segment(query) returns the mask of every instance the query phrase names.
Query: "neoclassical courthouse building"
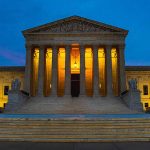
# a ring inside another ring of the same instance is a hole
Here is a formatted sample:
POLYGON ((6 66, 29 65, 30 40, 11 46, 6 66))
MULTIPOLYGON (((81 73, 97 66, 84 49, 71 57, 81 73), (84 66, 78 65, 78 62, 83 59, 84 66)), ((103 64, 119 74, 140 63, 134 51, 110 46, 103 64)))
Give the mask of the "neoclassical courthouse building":
POLYGON ((144 109, 150 105, 150 67, 146 66, 125 66, 124 50, 125 48, 125 39, 129 31, 99 22, 76 16, 73 16, 23 31, 26 42, 26 65, 25 66, 0 67, 0 98, 1 104, 8 102, 8 92, 11 88, 11 81, 17 78, 21 81, 21 89, 29 93, 30 97, 79 97, 93 97, 91 98, 100 97, 100 98, 107 97, 118 97, 128 89, 128 81, 133 78, 137 80, 137 86, 141 93, 141 100, 144 109))

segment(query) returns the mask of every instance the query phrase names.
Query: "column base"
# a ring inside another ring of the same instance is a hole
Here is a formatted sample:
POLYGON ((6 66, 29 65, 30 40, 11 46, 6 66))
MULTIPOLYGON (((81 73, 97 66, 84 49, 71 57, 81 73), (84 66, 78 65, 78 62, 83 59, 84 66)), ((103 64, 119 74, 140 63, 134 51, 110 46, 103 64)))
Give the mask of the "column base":
POLYGON ((98 94, 95 94, 92 96, 97 98, 98 97, 102 97, 98 94))
POLYGON ((51 97, 54 98, 52 97, 56 98, 59 96, 56 94, 52 94, 47 97, 51 97))
POLYGON ((88 97, 84 94, 80 94, 79 97, 84 98, 88 97))
POLYGON ((72 96, 67 94, 62 97, 66 98, 72 98, 72 96))
POLYGON ((105 96, 109 98, 119 97, 120 96, 115 96, 112 94, 110 94, 108 95, 105 96))
POLYGON ((40 93, 36 95, 39 97, 44 97, 44 95, 40 93))

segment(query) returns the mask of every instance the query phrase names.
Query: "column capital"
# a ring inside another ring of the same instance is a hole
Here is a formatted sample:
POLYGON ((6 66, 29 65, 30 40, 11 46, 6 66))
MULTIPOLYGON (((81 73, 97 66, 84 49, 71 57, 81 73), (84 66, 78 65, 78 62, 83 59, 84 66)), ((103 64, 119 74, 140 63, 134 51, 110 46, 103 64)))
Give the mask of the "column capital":
POLYGON ((28 50, 32 48, 32 45, 27 43, 25 45, 26 50, 28 50))
POLYGON ((118 45, 118 48, 124 50, 125 48, 125 44, 122 44, 118 45))
POLYGON ((105 45, 105 48, 109 50, 112 49, 113 46, 111 45, 105 45))
POLYGON ((43 50, 44 48, 45 50, 47 46, 45 45, 39 45, 39 48, 43 50))
POLYGON ((96 44, 92 46, 94 48, 92 49, 98 50, 100 46, 96 44))
POLYGON ((50 46, 53 50, 54 47, 54 49, 58 49, 59 47, 59 45, 54 44, 50 46))
POLYGON ((71 49, 71 45, 65 45, 65 47, 64 45, 65 49, 70 50, 71 49))
POLYGON ((30 48, 40 48, 40 45, 38 44, 26 44, 32 47, 30 48))
POLYGON ((80 49, 85 49, 87 47, 83 44, 79 45, 80 49))

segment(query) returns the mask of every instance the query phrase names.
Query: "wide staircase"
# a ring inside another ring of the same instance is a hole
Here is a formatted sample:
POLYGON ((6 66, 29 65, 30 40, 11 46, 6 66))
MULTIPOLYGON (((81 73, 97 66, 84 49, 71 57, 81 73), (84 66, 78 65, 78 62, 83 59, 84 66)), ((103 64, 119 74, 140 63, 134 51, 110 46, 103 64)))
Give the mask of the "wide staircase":
POLYGON ((0 141, 22 141, 45 142, 105 142, 128 141, 150 141, 150 116, 142 114, 132 115, 134 114, 126 115, 26 115, 8 115, 4 114, 0 116, 0 141))
POLYGON ((138 112, 132 111, 128 108, 120 97, 98 97, 93 98, 89 97, 80 97, 76 98, 68 97, 35 97, 27 100, 21 108, 13 112, 6 111, 3 113, 7 113, 30 114, 123 114, 140 113, 138 112))

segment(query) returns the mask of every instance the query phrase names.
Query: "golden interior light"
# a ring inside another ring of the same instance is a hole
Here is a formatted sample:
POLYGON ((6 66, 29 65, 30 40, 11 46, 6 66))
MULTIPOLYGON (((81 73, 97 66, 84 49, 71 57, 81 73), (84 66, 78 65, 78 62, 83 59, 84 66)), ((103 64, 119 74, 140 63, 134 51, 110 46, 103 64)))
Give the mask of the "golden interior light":
POLYGON ((77 68, 76 55, 76 49, 74 53, 75 53, 75 55, 74 58, 75 56, 74 68, 77 68))
POLYGON ((106 75, 105 67, 106 67, 105 63, 106 65, 105 60, 105 52, 104 48, 99 48, 98 51, 98 61, 99 75, 99 88, 100 94, 101 96, 105 96, 106 94, 106 76, 105 73, 106 75))
POLYGON ((99 87, 101 90, 101 84, 100 82, 99 87))
POLYGON ((117 96, 119 95, 119 90, 118 87, 119 89, 118 84, 118 58, 117 49, 116 48, 112 48, 111 53, 112 68, 112 86, 114 95, 117 96))
POLYGON ((45 93, 44 92, 45 96, 49 96, 51 91, 51 87, 49 85, 51 84, 52 74, 52 48, 47 48, 45 54, 45 91, 44 89, 45 93))
POLYGON ((71 50, 71 57, 70 55, 71 59, 71 74, 80 74, 80 53, 79 48, 77 48, 75 47, 74 49, 74 46, 71 50))
POLYGON ((32 90, 31 88, 31 94, 32 96, 36 96, 38 88, 38 77, 39 63, 39 48, 35 48, 33 51, 32 56, 32 75, 31 79, 32 83, 31 84, 32 88, 31 86, 32 90))
POLYGON ((64 94, 64 90, 65 86, 64 88, 65 84, 65 48, 59 48, 58 55, 58 96, 63 96, 64 94))
POLYGON ((85 84, 86 88, 86 92, 88 96, 92 96, 93 94, 93 53, 91 48, 86 48, 85 51, 85 81, 86 79, 85 84))
POLYGON ((75 68, 77 68, 77 64, 75 60, 74 67, 75 68))

